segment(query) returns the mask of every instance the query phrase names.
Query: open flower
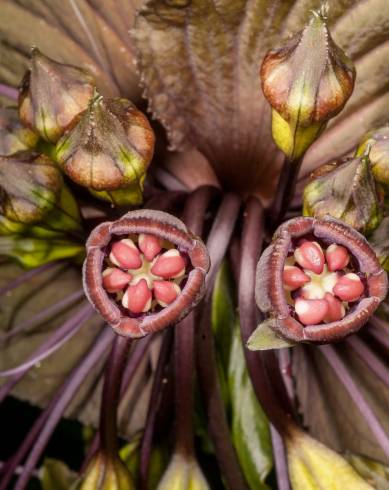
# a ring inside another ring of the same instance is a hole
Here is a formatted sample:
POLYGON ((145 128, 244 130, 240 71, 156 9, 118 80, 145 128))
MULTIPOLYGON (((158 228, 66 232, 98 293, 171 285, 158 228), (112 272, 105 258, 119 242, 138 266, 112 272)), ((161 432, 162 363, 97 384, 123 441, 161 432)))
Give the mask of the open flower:
POLYGON ((98 226, 91 234, 86 244, 87 256, 84 266, 84 286, 89 299, 95 308, 119 334, 131 337, 139 337, 158 331, 171 324, 178 323, 200 300, 204 291, 204 279, 209 267, 209 258, 205 247, 201 240, 193 235, 180 220, 160 211, 142 210, 129 212, 117 221, 104 223, 98 226))
POLYGON ((268 325, 284 338, 291 341, 328 342, 342 339, 360 329, 369 319, 387 293, 387 277, 374 252, 364 237, 342 222, 330 217, 322 220, 302 217, 290 220, 279 227, 270 246, 264 252, 257 267, 256 298, 258 307, 271 318, 268 325))

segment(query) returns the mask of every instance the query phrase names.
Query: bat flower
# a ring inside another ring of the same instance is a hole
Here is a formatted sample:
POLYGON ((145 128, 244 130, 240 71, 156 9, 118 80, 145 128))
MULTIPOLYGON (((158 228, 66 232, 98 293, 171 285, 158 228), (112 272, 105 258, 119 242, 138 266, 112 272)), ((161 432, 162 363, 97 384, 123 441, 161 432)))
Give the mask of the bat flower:
POLYGON ((290 220, 280 226, 275 233, 272 242, 262 255, 257 267, 256 278, 256 302, 261 311, 271 320, 266 324, 285 339, 296 342, 310 342, 323 343, 337 341, 359 330, 368 320, 387 294, 387 277, 378 260, 375 253, 364 236, 342 222, 330 217, 321 219, 299 217, 290 220))
POLYGON ((93 230, 86 244, 87 254, 83 269, 84 287, 89 301, 118 334, 129 337, 140 337, 160 330, 181 320, 201 299, 204 289, 204 279, 209 267, 208 253, 201 239, 193 235, 180 220, 164 212, 148 210, 130 211, 117 221, 102 223, 93 230))

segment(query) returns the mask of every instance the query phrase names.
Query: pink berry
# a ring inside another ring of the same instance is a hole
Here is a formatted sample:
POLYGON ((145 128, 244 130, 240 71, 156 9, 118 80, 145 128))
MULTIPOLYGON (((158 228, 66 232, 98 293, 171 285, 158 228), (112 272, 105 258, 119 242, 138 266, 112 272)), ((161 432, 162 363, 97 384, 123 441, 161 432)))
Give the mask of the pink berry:
POLYGON ((324 319, 325 322, 332 322, 340 320, 345 316, 345 309, 341 301, 333 296, 331 293, 326 293, 324 297, 328 304, 328 311, 324 319))
POLYGON ((160 306, 164 307, 172 303, 177 297, 180 294, 181 290, 179 286, 173 282, 165 281, 154 281, 153 285, 154 291, 154 296, 160 306))
POLYGON ((122 299, 122 305, 126 308, 131 312, 135 314, 143 313, 148 311, 151 307, 152 293, 148 287, 147 283, 145 279, 141 279, 135 284, 128 287, 122 299))
POLYGON ((295 311, 297 315, 300 322, 305 325, 314 325, 323 322, 324 318, 327 314, 329 306, 327 302, 323 299, 318 299, 306 300, 301 298, 297 298, 295 302, 295 311))
POLYGON ((349 253, 345 247, 335 244, 331 244, 327 249, 325 253, 329 271, 335 271, 340 270, 346 267, 350 259, 349 253))
POLYGON ((295 250, 294 255, 296 261, 300 266, 313 272, 320 275, 323 270, 325 261, 323 252, 320 246, 317 242, 307 241, 303 243, 295 250))
POLYGON ((349 273, 339 278, 333 289, 333 293, 337 296, 343 301, 355 301, 360 298, 360 297, 364 291, 364 286, 359 276, 353 273, 349 273))
POLYGON ((297 289, 301 287, 305 284, 311 280, 299 267, 295 266, 291 266, 285 265, 283 272, 283 280, 284 284, 287 289, 292 291, 297 289))
POLYGON ((112 263, 116 265, 125 269, 137 269, 141 267, 142 263, 140 253, 138 249, 133 242, 129 239, 123 239, 113 244, 111 250, 109 257, 112 263))
POLYGON ((185 262, 179 251, 175 249, 171 249, 159 256, 156 260, 154 264, 151 269, 153 275, 161 277, 165 279, 169 279, 179 277, 185 274, 185 262))
POLYGON ((129 274, 119 269, 115 268, 108 268, 103 271, 102 277, 103 275, 102 281, 103 287, 109 292, 116 292, 120 291, 130 282, 132 278, 131 274, 129 274))
POLYGON ((160 252, 162 248, 160 239, 152 235, 140 234, 138 244, 140 249, 143 253, 146 259, 150 262, 154 259, 156 255, 160 252))

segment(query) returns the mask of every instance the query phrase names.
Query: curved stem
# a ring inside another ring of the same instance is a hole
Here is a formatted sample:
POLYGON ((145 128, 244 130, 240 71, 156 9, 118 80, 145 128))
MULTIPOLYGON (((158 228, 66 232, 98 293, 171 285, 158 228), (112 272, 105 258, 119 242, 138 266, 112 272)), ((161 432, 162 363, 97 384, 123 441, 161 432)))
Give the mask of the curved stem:
POLYGON ((19 93, 17 89, 13 87, 6 84, 0 83, 0 95, 7 97, 16 101, 18 99, 18 95, 19 93))
POLYGON ((140 489, 148 490, 148 485, 149 467, 152 450, 152 445, 157 414, 159 408, 163 387, 163 380, 167 362, 171 350, 172 336, 172 331, 171 329, 164 332, 157 366, 155 371, 153 385, 149 403, 147 416, 141 444, 140 454, 139 483, 140 489))
POLYGON ((277 482, 277 486, 278 490, 290 490, 290 486, 288 469, 285 448, 282 437, 272 425, 270 426, 275 467, 277 482))
POLYGON ((5 294, 23 284, 35 276, 39 274, 47 271, 62 263, 57 261, 58 262, 51 262, 30 270, 21 274, 15 279, 0 289, 0 296, 5 294))
POLYGON ((376 355, 359 337, 354 335, 346 339, 346 341, 352 348, 362 360, 379 379, 387 386, 389 386, 389 370, 386 366, 376 355))
POLYGON ((100 413, 100 424, 99 429, 101 450, 109 457, 116 458, 118 453, 117 430, 117 409, 119 400, 121 383, 128 354, 131 343, 131 339, 117 335, 114 341, 105 371, 104 381, 100 413))
MULTIPOLYGON (((255 273, 263 239, 263 228, 264 224, 263 209, 258 199, 253 197, 248 200, 244 215, 244 223, 242 235, 240 275, 238 296, 241 332, 243 343, 245 344, 256 326, 258 313, 255 302, 255 273)), ((257 397, 268 418, 276 428, 281 435, 288 435, 291 427, 294 423, 289 402, 273 352, 266 352, 264 356, 257 352, 250 351, 244 348, 247 366, 252 384, 257 397), (272 380, 269 379, 269 370, 264 362, 270 364, 272 380), (281 397, 282 405, 277 395, 281 397), (275 387, 271 381, 274 381, 275 387)))
POLYGON ((217 375, 217 369, 211 323, 212 289, 216 274, 225 255, 234 229, 240 206, 240 200, 231 194, 224 197, 211 230, 207 243, 212 265, 206 284, 207 290, 203 310, 201 314, 198 331, 197 366, 201 391, 207 414, 209 431, 215 447, 216 457, 228 487, 232 490, 245 490, 247 487, 236 456, 231 437, 221 393, 221 389, 217 375))
POLYGON ((6 469, 0 483, 0 490, 7 490, 9 482, 11 479, 15 469, 29 451, 29 455, 23 467, 23 471, 16 483, 14 490, 24 490, 26 487, 31 475, 49 440, 64 412, 86 377, 103 355, 113 339, 113 334, 110 328, 105 328, 92 347, 77 367, 72 371, 67 379, 53 398, 47 407, 33 425, 22 444, 14 455, 6 464, 6 469))

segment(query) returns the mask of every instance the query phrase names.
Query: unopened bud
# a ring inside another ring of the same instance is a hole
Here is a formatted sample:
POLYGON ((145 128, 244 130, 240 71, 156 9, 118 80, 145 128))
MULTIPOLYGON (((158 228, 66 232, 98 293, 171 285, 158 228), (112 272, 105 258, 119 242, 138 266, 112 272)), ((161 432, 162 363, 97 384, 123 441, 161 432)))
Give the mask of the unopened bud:
POLYGON ((50 212, 59 201, 63 182, 62 177, 59 170, 51 160, 45 156, 27 152, 23 152, 7 157, 0 157, 0 208, 1 214, 5 215, 10 220, 23 223, 32 223, 40 221, 50 212))
POLYGON ((348 263, 350 259, 349 253, 346 248, 336 244, 331 244, 327 249, 325 254, 329 272, 330 271, 336 271, 345 268, 348 263))
POLYGON ((369 233, 377 227, 382 219, 382 201, 379 196, 368 157, 355 158, 330 168, 329 171, 318 176, 316 172, 311 176, 311 180, 304 189, 304 215, 319 218, 323 218, 328 215, 343 221, 357 230, 365 234, 369 233))
POLYGON ((326 316, 325 314, 324 321, 327 323, 334 322, 340 320, 345 316, 346 312, 345 308, 341 301, 333 296, 331 293, 325 293, 324 299, 326 300, 328 306, 328 310, 326 316))
POLYGON ((304 29, 290 40, 284 47, 271 50, 263 61, 260 73, 264 95, 272 107, 272 131, 274 140, 280 149, 292 160, 300 158, 323 130, 328 120, 341 111, 353 91, 355 76, 355 70, 351 61, 341 49, 334 43, 327 26, 324 12, 314 12, 309 22, 304 29))
POLYGON ((165 307, 173 302, 181 292, 181 290, 179 286, 173 282, 165 281, 160 281, 154 280, 153 286, 154 296, 160 306, 165 307))
POLYGON ((320 246, 317 242, 305 241, 302 245, 295 250, 294 255, 296 262, 304 268, 314 272, 315 273, 320 275, 323 270, 325 261, 323 252, 320 246))
POLYGON ((196 461, 191 457, 187 457, 176 452, 173 457, 160 482, 156 490, 209 490, 209 486, 196 461))
POLYGON ((154 144, 154 135, 146 117, 128 100, 121 98, 103 100, 102 96, 96 95, 93 99, 77 124, 61 138, 56 147, 56 153, 57 159, 63 170, 73 181, 94 191, 113 191, 135 185, 142 190, 144 176, 153 154, 154 144))
POLYGON ((159 256, 154 264, 151 269, 151 272, 155 275, 161 277, 165 279, 177 278, 183 276, 185 272, 185 262, 179 251, 175 249, 171 249, 159 256))
POLYGON ((38 141, 38 136, 32 131, 21 124, 19 120, 18 113, 16 108, 4 108, 0 107, 0 154, 5 156, 29 149, 34 148, 38 141))
POLYGON ((136 314, 145 313, 149 311, 151 307, 152 297, 152 293, 148 286, 147 279, 141 278, 137 283, 129 286, 126 291, 123 297, 122 301, 122 305, 130 311, 131 313, 136 314))
POLYGON ((94 458, 87 469, 82 481, 77 490, 135 490, 135 486, 130 473, 126 467, 119 458, 113 460, 100 452, 94 458))
POLYGON ((364 286, 361 280, 356 273, 348 273, 341 277, 336 283, 333 289, 334 294, 344 301, 352 302, 358 300, 364 292, 364 286))
POLYGON ((112 246, 111 252, 109 256, 110 261, 117 266, 127 269, 137 269, 141 267, 142 263, 141 257, 139 251, 133 242, 129 239, 122 239, 122 240, 115 242, 112 246))
POLYGON ((379 182, 384 188, 387 193, 389 190, 389 126, 386 126, 373 131, 367 134, 364 140, 357 150, 357 156, 361 156, 368 154, 373 174, 377 182, 379 182))
POLYGON ((156 237, 152 235, 141 234, 139 237, 139 242, 138 242, 140 250, 142 251, 145 257, 148 261, 152 261, 158 253, 159 254, 162 248, 161 245, 161 240, 156 237))
POLYGON ((317 324, 322 323, 324 319, 328 312, 328 303, 323 299, 305 299, 297 298, 295 302, 295 311, 300 321, 303 325, 313 325, 317 324))
POLYGON ((94 85, 93 78, 81 69, 70 65, 58 63, 42 54, 38 49, 34 48, 31 54, 31 69, 27 73, 22 83, 19 101, 19 112, 21 121, 36 132, 45 140, 51 143, 56 143, 63 133, 74 121, 77 116, 87 108, 89 101, 93 95, 94 85))
POLYGON ((103 272, 102 277, 103 277, 102 281, 104 289, 109 292, 117 292, 122 290, 128 285, 132 278, 131 274, 126 273, 120 269, 114 268, 108 268, 103 272))

